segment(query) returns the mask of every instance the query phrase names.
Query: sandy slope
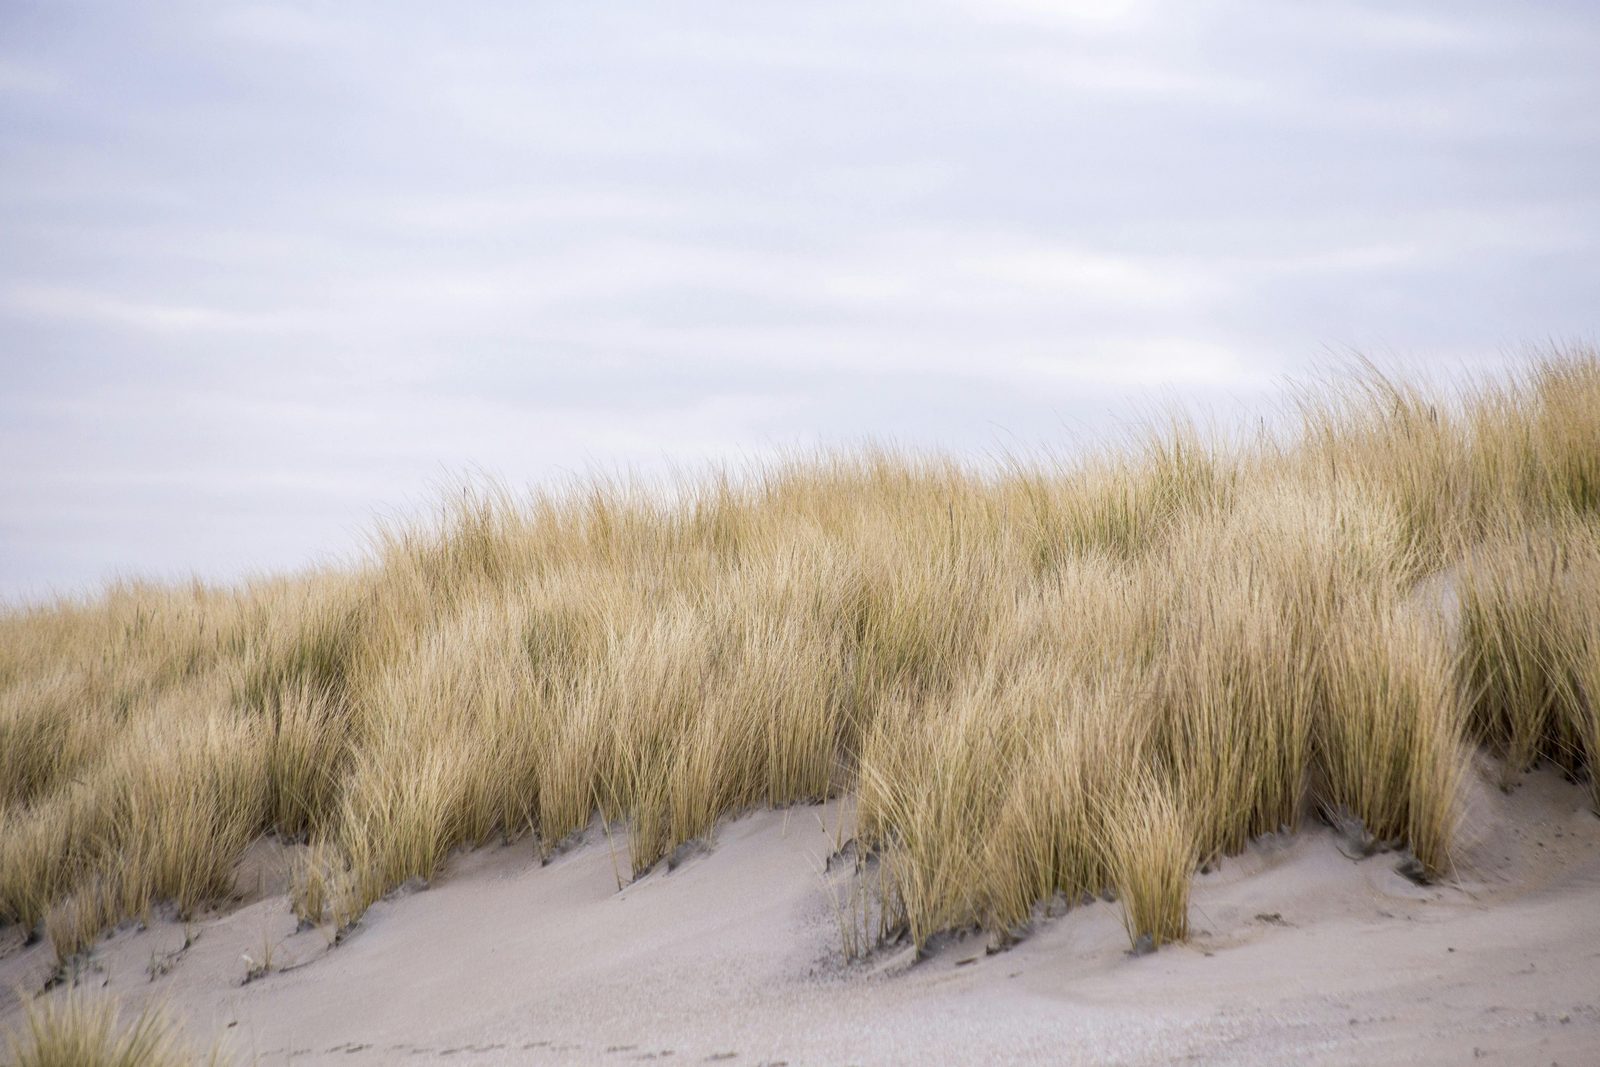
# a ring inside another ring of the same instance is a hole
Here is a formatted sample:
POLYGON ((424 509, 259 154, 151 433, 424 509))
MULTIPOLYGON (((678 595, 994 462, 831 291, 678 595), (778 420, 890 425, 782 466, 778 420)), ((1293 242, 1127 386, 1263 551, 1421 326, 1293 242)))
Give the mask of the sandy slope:
MULTIPOLYGON (((120 933, 103 943, 84 979, 137 1004, 163 998, 197 1035, 226 1033, 230 1047, 264 1063, 620 1063, 651 1059, 738 1064, 1019 1063, 1429 1063, 1600 1064, 1600 824, 1578 789, 1540 773, 1511 795, 1476 788, 1458 884, 1420 888, 1394 872, 1395 856, 1348 860, 1334 834, 1321 829, 1258 845, 1197 880, 1192 944, 1130 958, 1115 904, 1097 903, 1042 922, 1016 947, 988 956, 979 937, 952 939, 914 966, 904 953, 850 968, 840 965, 838 926, 823 869, 838 815, 834 807, 755 814, 724 826, 713 848, 618 891, 616 857, 601 834, 540 868, 526 844, 463 855, 433 887, 379 904, 348 941, 329 952, 322 932, 294 934, 271 849, 259 848, 240 876, 260 898, 194 926, 199 939, 175 957, 186 930, 173 922, 120 933), (247 962, 272 942, 275 973, 241 986, 247 962)), ((36 989, 51 966, 47 947, 21 948, 14 929, 0 934, 0 985, 36 989)), ((16 1017, 16 999, 1 993, 0 1019, 16 1017)))

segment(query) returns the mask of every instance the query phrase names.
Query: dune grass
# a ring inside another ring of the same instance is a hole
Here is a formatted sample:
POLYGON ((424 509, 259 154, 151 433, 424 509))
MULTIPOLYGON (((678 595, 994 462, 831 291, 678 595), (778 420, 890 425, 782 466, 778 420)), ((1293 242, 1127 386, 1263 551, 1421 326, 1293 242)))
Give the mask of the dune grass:
POLYGON ((1115 450, 1063 462, 1014 461, 985 467, 880 451, 807 459, 655 493, 601 482, 522 500, 492 489, 454 496, 434 519, 381 530, 364 566, 225 589, 122 584, 93 599, 11 610, 0 618, 0 920, 48 933, 62 957, 87 949, 103 929, 165 901, 188 913, 225 890, 232 863, 262 833, 308 842, 295 900, 302 917, 346 925, 396 885, 433 876, 455 847, 525 837, 544 854, 600 817, 628 826, 629 865, 641 873, 733 811, 856 794, 859 855, 873 865, 873 939, 905 937, 920 947, 941 931, 978 927, 1008 937, 1042 904, 1111 892, 1121 899, 1133 941, 1183 938, 1189 873, 1257 836, 1317 815, 1413 852, 1426 873, 1448 872, 1458 792, 1470 745, 1491 746, 1514 772, 1544 758, 1593 783, 1600 746, 1600 356, 1583 350, 1548 355, 1517 377, 1438 395, 1367 372, 1300 397, 1298 432, 1223 445, 1180 423, 1115 450))
POLYGON ((8 1036, 8 1064, 18 1067, 220 1067, 228 1060, 215 1048, 202 1057, 184 1043, 175 1026, 158 1011, 147 1011, 124 1022, 115 1000, 104 996, 94 997, 76 990, 28 1004, 19 1034, 8 1036))

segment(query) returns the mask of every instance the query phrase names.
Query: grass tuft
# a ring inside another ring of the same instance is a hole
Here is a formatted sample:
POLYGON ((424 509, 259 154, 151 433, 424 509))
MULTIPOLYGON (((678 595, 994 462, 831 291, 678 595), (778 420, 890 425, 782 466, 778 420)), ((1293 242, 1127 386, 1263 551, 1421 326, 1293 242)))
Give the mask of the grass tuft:
POLYGON ((26 1003, 18 1033, 6 1035, 10 1063, 18 1067, 198 1067, 202 1064, 219 1067, 226 1061, 218 1050, 201 1057, 184 1044, 175 1027, 157 1011, 147 1011, 124 1023, 116 1002, 108 997, 93 998, 76 990, 26 1003))

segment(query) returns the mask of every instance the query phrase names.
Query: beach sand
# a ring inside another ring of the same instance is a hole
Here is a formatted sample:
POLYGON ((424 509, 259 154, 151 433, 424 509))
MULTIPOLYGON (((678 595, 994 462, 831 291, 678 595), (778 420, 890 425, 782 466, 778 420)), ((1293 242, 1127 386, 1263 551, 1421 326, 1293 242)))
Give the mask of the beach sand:
MULTIPOLYGON (((991 954, 982 934, 943 938, 921 961, 893 947, 862 963, 844 963, 836 898, 847 886, 849 864, 827 865, 848 815, 841 803, 751 814, 723 824, 712 843, 619 889, 626 843, 597 829, 541 866, 528 842, 461 853, 431 885, 381 901, 337 947, 326 930, 298 931, 284 894, 289 849, 262 842, 240 864, 241 901, 188 925, 163 919, 103 939, 79 979, 135 1008, 159 1001, 201 1043, 221 1034, 227 1050, 262 1064, 621 1064, 631 1062, 758 1064, 1101 1063, 1600 1064, 1600 825, 1583 790, 1543 771, 1526 776, 1509 795, 1492 786, 1486 765, 1470 788, 1457 876, 1449 885, 1418 886, 1396 871, 1396 853, 1358 858, 1336 832, 1312 823, 1296 835, 1262 840, 1194 881, 1191 942, 1133 957, 1115 903, 1097 902, 1039 918, 1015 946, 991 954), (271 969, 248 984, 242 980, 271 947, 271 969)), ((31 996, 52 972, 52 951, 0 931, 0 1020, 13 1024, 20 1010, 13 988, 31 996)))

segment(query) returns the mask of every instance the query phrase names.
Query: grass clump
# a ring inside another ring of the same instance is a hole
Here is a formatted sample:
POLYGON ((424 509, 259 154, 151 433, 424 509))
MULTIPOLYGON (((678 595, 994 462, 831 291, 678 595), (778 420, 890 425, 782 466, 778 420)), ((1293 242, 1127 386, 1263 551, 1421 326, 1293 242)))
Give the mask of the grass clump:
POLYGON ((218 1050, 203 1057, 184 1044, 175 1026, 157 1011, 147 1011, 125 1022, 115 1001, 106 997, 96 998, 74 991, 28 1003, 17 1033, 7 1033, 8 1061, 14 1067, 201 1067, 221 1067, 226 1061, 218 1050))
POLYGON ((1466 763, 1454 665, 1437 622, 1411 604, 1376 601, 1354 603, 1328 646, 1319 673, 1323 695, 1315 730, 1320 804, 1337 826, 1356 827, 1374 844, 1409 845, 1426 874, 1437 876, 1447 870, 1457 811, 1457 797, 1466 763))
POLYGON ((1152 950, 1169 941, 1181 941, 1188 937, 1188 895, 1197 855, 1190 811, 1168 785, 1147 775, 1126 782, 1106 821, 1106 847, 1112 880, 1122 904, 1125 927, 1136 951, 1152 950))
POLYGON ((1600 525, 1588 518, 1569 517, 1558 525, 1525 529, 1507 529, 1486 540, 1463 565, 1461 631, 1470 722, 1474 735, 1504 756, 1507 779, 1541 759, 1548 759, 1574 777, 1588 776, 1593 787, 1600 758, 1600 601, 1600 525))

